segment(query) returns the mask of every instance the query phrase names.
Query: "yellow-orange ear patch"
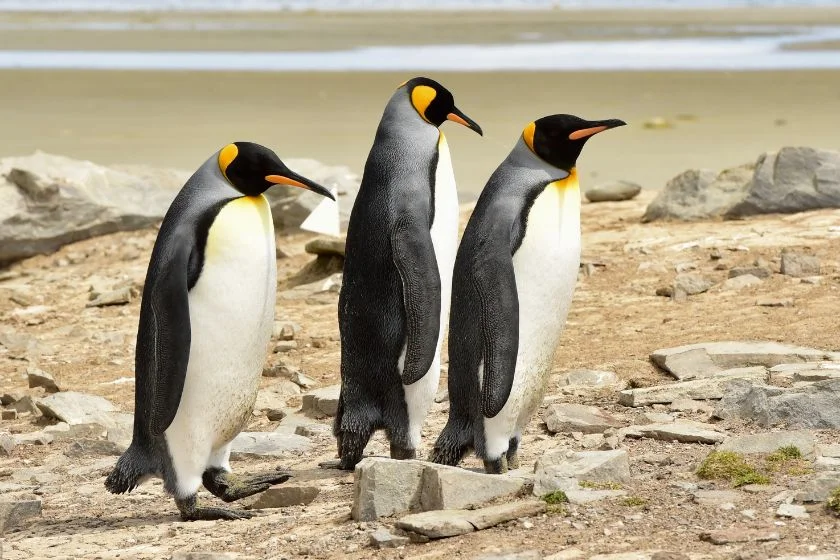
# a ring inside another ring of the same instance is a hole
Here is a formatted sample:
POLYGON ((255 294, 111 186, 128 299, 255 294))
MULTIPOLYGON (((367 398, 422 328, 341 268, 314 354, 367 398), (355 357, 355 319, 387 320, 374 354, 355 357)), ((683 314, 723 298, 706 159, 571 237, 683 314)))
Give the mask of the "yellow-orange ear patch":
POLYGON ((569 134, 569 140, 576 140, 580 139, 596 134, 605 130, 609 127, 605 126, 597 126, 595 127, 587 128, 578 130, 573 132, 569 134))
POLYGON ((226 171, 231 162, 238 156, 238 147, 234 144, 229 144, 220 151, 218 158, 218 162, 221 173, 229 180, 227 176, 226 171))
POLYGON ((421 85, 414 88, 411 93, 411 100, 413 105, 423 119, 428 121, 425 115, 426 110, 435 98, 437 93, 435 89, 429 86, 421 85))
POLYGON ((533 145, 536 126, 535 121, 526 126, 523 132, 523 139, 528 147, 532 152, 536 153, 533 145))

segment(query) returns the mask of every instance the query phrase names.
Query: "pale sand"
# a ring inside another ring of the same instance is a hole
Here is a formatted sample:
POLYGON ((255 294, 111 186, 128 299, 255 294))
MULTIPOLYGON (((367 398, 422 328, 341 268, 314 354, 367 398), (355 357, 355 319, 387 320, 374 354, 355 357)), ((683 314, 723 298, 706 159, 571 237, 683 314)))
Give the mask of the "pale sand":
MULTIPOLYGON (((105 163, 136 163, 194 169, 223 144, 235 140, 252 140, 273 147, 281 157, 309 157, 361 171, 384 106, 394 87, 412 75, 403 73, 313 73, 303 74, 53 71, 2 71, 0 94, 0 155, 27 154, 37 149, 105 163)), ((465 193, 477 193, 529 121, 549 113, 566 112, 590 118, 622 118, 631 125, 592 139, 579 162, 584 187, 606 180, 627 179, 656 190, 677 173, 694 166, 717 169, 754 160, 761 152, 795 144, 840 150, 835 116, 840 114, 840 72, 798 72, 694 73, 470 73, 433 75, 453 91, 459 107, 481 124, 485 131, 484 139, 453 123, 444 124, 460 188, 465 193), (674 129, 646 130, 642 122, 658 115, 673 120, 674 129), (678 115, 692 115, 695 121, 676 120, 678 115)))

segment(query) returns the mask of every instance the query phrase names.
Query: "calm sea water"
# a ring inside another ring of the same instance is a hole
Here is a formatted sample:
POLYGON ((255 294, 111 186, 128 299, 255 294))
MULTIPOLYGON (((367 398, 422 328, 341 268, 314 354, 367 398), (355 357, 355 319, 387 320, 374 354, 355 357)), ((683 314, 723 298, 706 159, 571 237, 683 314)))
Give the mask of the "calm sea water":
POLYGON ((840 0, 0 0, 0 11, 270 11, 282 9, 293 10, 384 10, 407 9, 431 10, 440 9, 552 9, 556 8, 619 9, 657 8, 662 9, 695 9, 700 8, 719 9, 739 7, 840 7, 840 0))

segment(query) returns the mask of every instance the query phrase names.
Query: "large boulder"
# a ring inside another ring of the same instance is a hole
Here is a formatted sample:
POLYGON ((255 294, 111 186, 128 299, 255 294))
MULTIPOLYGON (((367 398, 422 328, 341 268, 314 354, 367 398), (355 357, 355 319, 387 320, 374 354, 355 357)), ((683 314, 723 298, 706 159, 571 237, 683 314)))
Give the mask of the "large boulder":
POLYGON ((658 220, 680 220, 687 221, 707 219, 722 216, 735 204, 744 198, 747 185, 751 179, 754 165, 744 165, 718 173, 710 170, 688 170, 670 180, 665 187, 648 206, 642 219, 643 223, 658 220))
POLYGON ((647 208, 641 221, 648 222, 658 220, 696 220, 721 217, 728 219, 736 219, 754 215, 773 213, 792 213, 822 208, 840 208, 840 152, 804 147, 786 147, 776 152, 768 152, 759 156, 756 162, 725 170, 719 174, 708 170, 689 170, 672 179, 647 208))
POLYGON ((792 213, 821 208, 831 208, 840 207, 840 152, 802 147, 786 147, 779 151, 762 154, 758 159, 752 180, 748 187, 745 198, 737 203, 725 213, 725 218, 739 218, 752 215, 772 213, 792 213))
POLYGON ((0 158, 0 263, 6 263, 39 254, 48 254, 69 243, 108 233, 149 227, 161 220, 173 198, 188 176, 182 172, 146 169, 141 176, 100 166, 91 162, 37 152, 31 156, 0 158))
MULTIPOLYGON (((38 152, 31 156, 0 158, 0 265, 36 255, 52 253, 66 244, 110 233, 150 227, 161 221, 174 197, 190 176, 192 172, 141 166, 122 166, 106 167, 87 161, 38 152)), ((291 169, 327 187, 337 189, 342 227, 346 227, 360 181, 358 176, 344 166, 327 166, 310 159, 287 160, 291 169)), ((324 197, 303 189, 277 186, 267 190, 276 230, 280 232, 297 229, 324 197)))

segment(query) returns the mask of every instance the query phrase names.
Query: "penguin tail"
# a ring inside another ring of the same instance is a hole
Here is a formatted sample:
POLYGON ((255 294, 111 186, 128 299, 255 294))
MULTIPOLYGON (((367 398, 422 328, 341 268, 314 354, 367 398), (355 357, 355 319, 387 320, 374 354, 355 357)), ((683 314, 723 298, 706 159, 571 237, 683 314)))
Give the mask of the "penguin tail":
POLYGON ((151 453, 133 442, 117 462, 114 468, 105 480, 105 486, 108 491, 115 494, 120 494, 130 492, 139 485, 143 478, 153 474, 157 471, 151 453))
POLYGON ((463 458, 473 447, 473 431, 472 422, 466 418, 457 418, 451 417, 439 436, 430 455, 429 460, 432 462, 452 466, 457 466, 463 458))

